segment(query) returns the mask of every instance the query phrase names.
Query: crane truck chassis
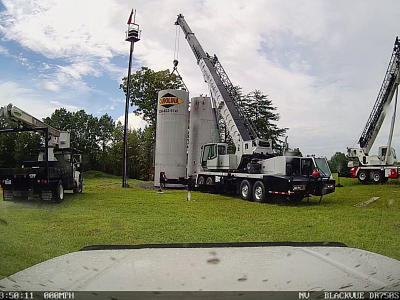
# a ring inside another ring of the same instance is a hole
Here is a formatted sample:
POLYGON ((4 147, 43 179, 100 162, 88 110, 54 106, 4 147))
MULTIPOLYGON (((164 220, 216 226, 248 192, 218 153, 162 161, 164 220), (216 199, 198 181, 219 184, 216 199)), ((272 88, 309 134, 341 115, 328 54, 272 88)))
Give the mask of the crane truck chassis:
MULTIPOLYGON (((193 175, 190 179, 195 187, 202 191, 208 190, 233 192, 240 195, 243 200, 258 202, 267 202, 273 198, 282 197, 295 201, 301 201, 302 199, 311 195, 320 196, 320 202, 323 195, 331 193, 335 191, 335 183, 328 165, 326 158, 289 156, 278 156, 267 159, 255 160, 250 162, 247 170, 241 170, 213 171, 205 169, 193 175)), ((224 144, 217 144, 221 150, 224 144)), ((215 144, 208 144, 207 146, 212 146, 215 144)), ((218 156, 223 157, 225 153, 218 156)))
POLYGON ((44 148, 39 152, 38 160, 34 161, 23 161, 21 168, 0 168, 0 181, 3 192, 3 201, 19 201, 27 200, 29 196, 38 195, 42 201, 60 203, 64 198, 64 190, 73 190, 74 193, 82 193, 83 185, 83 179, 81 171, 81 154, 76 150, 70 148, 70 133, 65 131, 60 131, 49 126, 16 107, 11 104, 0 109, 0 116, 13 123, 17 123, 19 128, 0 130, 0 134, 27 132, 41 132, 44 138, 44 148))

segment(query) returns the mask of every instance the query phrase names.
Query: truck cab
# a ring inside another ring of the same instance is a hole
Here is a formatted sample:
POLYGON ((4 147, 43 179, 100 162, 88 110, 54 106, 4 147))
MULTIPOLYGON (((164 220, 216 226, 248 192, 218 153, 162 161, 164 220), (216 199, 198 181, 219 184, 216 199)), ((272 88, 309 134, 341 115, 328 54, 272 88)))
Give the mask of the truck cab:
POLYGON ((201 166, 203 170, 234 170, 237 166, 237 160, 235 154, 228 154, 228 143, 210 143, 202 146, 201 157, 201 166))

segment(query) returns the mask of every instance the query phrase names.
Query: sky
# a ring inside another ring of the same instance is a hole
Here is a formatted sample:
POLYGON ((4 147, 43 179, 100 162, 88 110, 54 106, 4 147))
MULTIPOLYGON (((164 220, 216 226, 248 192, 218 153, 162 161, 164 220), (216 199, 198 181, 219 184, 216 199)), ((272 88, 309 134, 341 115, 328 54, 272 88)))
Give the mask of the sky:
MULTIPOLYGON (((250 1, 234 0, 143 0, 137 1, 115 0, 71 0, 67 1, 47 0, 0 0, 0 106, 12 103, 37 117, 47 117, 57 108, 64 107, 72 112, 81 109, 98 117, 106 113, 116 119, 123 120, 125 95, 119 87, 122 77, 126 76, 129 56, 129 43, 125 41, 126 23, 132 8, 137 10, 136 20, 142 31, 141 40, 135 44, 132 72, 146 66, 156 70, 172 69, 176 36, 179 36, 178 69, 190 92, 191 97, 210 93, 183 34, 174 25, 177 14, 182 13, 206 52, 217 55, 233 83, 242 87, 245 93, 258 89, 269 95, 280 115, 279 126, 288 128, 288 140, 291 147, 299 147, 303 154, 314 154, 330 157, 337 151, 345 152, 347 147, 355 146, 374 104, 390 59, 395 37, 400 34, 400 2, 395 0, 376 1, 366 0, 343 0, 329 1, 307 0, 254 0, 250 1)), ((371 153, 376 152, 377 146, 387 144, 391 115, 390 111, 371 153)), ((131 107, 130 128, 142 128, 147 124, 138 116, 134 116, 131 107)), ((397 120, 393 144, 400 154, 400 125, 397 120)))

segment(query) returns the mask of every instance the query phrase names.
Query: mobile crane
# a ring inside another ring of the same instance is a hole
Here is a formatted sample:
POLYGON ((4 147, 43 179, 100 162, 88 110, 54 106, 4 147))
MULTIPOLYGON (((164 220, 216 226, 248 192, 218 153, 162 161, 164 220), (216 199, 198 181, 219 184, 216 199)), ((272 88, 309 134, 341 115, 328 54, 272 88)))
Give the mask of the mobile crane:
POLYGON ((190 174, 195 186, 201 189, 209 187, 222 187, 222 189, 233 189, 240 194, 243 199, 263 202, 273 195, 283 195, 292 199, 300 200, 309 195, 316 195, 321 196, 333 192, 335 188, 335 182, 325 158, 277 155, 273 150, 272 141, 259 138, 255 129, 250 120, 246 117, 239 104, 239 99, 234 87, 216 55, 212 56, 205 52, 185 20, 183 15, 179 14, 175 24, 181 27, 196 59, 205 80, 209 87, 214 109, 218 112, 214 114, 225 122, 227 131, 231 137, 236 149, 234 154, 228 154, 228 145, 224 143, 210 143, 202 146, 200 161, 194 174, 190 174))
POLYGON ((23 161, 21 168, 0 168, 0 181, 3 192, 3 201, 27 200, 29 196, 36 194, 39 195, 42 201, 60 202, 64 200, 64 190, 72 189, 76 193, 82 193, 83 183, 83 179, 81 171, 81 155, 78 151, 71 148, 70 141, 70 133, 56 129, 48 125, 15 106, 11 104, 0 108, 0 117, 4 118, 8 123, 12 124, 16 128, 0 130, 0 134, 24 132, 41 132, 43 136, 44 146, 40 151, 36 161, 23 161))
POLYGON ((356 178, 362 183, 370 182, 375 183, 385 182, 390 178, 398 178, 399 174, 399 169, 397 165, 395 149, 391 147, 395 121, 396 114, 398 90, 400 79, 400 38, 396 37, 393 50, 389 64, 381 87, 371 113, 360 137, 358 143, 361 147, 357 148, 348 148, 347 153, 349 158, 354 158, 357 160, 348 162, 351 177, 356 178), (391 122, 388 145, 378 147, 378 155, 368 155, 380 130, 393 98, 395 98, 394 105, 394 110, 391 122))

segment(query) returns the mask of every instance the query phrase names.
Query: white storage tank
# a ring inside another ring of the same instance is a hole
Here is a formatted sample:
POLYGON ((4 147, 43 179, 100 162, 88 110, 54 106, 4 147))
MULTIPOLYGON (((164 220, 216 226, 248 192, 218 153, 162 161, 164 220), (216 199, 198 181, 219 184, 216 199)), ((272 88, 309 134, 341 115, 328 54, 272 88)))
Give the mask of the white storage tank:
POLYGON ((189 139, 188 153, 187 176, 189 177, 200 171, 200 164, 201 146, 207 143, 219 142, 219 137, 214 107, 213 109, 210 97, 194 97, 191 99, 190 112, 189 139))
POLYGON ((189 95, 187 91, 167 89, 169 90, 163 90, 158 93, 157 122, 156 129, 155 167, 154 180, 154 186, 160 186, 160 173, 164 172, 167 179, 167 183, 177 183, 186 177, 187 151, 188 126, 189 110, 189 95))

